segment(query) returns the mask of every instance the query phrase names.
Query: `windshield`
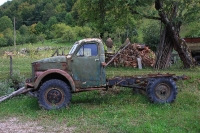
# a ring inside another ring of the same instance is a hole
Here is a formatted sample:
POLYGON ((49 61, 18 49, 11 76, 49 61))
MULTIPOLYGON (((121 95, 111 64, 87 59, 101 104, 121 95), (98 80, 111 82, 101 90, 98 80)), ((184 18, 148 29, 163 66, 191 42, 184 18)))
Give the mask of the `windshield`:
POLYGON ((75 50, 78 45, 79 44, 75 43, 69 52, 69 54, 73 54, 75 50))

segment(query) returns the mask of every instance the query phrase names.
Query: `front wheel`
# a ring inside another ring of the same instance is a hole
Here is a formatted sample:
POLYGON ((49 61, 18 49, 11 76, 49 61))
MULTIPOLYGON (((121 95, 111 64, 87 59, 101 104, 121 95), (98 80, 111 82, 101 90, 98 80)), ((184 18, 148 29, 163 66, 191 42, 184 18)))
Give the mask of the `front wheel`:
POLYGON ((71 93, 68 85, 64 82, 60 80, 54 79, 44 82, 43 84, 40 88, 39 90, 38 99, 39 105, 43 108, 49 110, 54 109, 58 109, 62 108, 67 107, 71 100, 71 93))
POLYGON ((172 79, 168 78, 160 78, 158 79, 154 79, 150 81, 149 82, 148 86, 147 87, 147 94, 150 101, 154 103, 169 103, 173 102, 176 98, 177 92, 177 88, 175 83, 172 79))

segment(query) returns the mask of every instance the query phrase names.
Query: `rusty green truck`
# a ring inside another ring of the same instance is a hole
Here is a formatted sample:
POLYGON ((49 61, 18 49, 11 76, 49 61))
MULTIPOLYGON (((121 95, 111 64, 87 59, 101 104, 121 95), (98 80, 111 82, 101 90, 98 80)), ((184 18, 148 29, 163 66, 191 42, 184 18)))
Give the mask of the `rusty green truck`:
POLYGON ((101 39, 93 38, 89 38, 87 39, 83 39, 76 42, 75 43, 68 54, 64 56, 56 56, 39 60, 32 63, 32 77, 26 80, 26 89, 31 90, 32 92, 37 94, 38 102, 41 107, 48 110, 53 109, 59 109, 68 106, 72 97, 72 93, 94 90, 107 90, 113 86, 119 86, 126 87, 134 89, 139 89, 145 91, 150 101, 154 103, 170 103, 174 101, 176 97, 177 93, 177 87, 175 81, 179 79, 184 79, 184 76, 176 76, 173 74, 150 74, 142 76, 132 76, 114 77, 106 80, 106 77, 105 66, 106 68, 104 49, 103 43, 101 39))

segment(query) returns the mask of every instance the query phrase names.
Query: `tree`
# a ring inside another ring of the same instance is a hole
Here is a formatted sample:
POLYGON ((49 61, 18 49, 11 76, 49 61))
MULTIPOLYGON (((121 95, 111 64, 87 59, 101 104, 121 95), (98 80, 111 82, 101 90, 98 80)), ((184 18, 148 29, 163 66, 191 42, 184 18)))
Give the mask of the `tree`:
MULTIPOLYGON (((164 2, 160 0, 156 0, 155 3, 155 8, 158 12, 161 21, 163 25, 161 40, 161 42, 159 46, 157 54, 157 58, 155 66, 155 68, 159 69, 166 68, 170 59, 171 53, 173 49, 174 48, 178 53, 182 61, 185 68, 189 68, 194 66, 195 64, 194 60, 192 57, 191 53, 186 44, 180 37, 179 32, 180 34, 180 28, 184 20, 187 20, 187 12, 186 14, 184 13, 185 7, 188 7, 187 10, 189 12, 192 10, 197 10, 192 7, 194 6, 200 4, 199 2, 195 0, 191 1, 184 0, 170 1, 166 1, 164 2), (162 63, 163 61, 164 59, 167 63, 162 63)), ((199 6, 198 9, 200 9, 199 6)))
POLYGON ((71 14, 72 13, 67 13, 65 17, 65 23, 68 25, 72 25, 73 23, 73 18, 71 14))
POLYGON ((56 17, 54 16, 52 16, 52 18, 51 16, 47 22, 47 24, 46 24, 48 29, 50 29, 52 25, 59 23, 58 22, 56 17))
POLYGON ((18 8, 19 8, 18 11, 19 12, 22 19, 23 21, 24 19, 24 24, 29 25, 33 24, 32 20, 33 22, 33 13, 35 9, 35 5, 31 5, 27 2, 24 2, 20 4, 18 8))
POLYGON ((38 36, 38 40, 42 42, 43 45, 44 43, 44 39, 45 41, 46 35, 44 34, 39 34, 38 36))
POLYGON ((52 30, 55 36, 55 38, 61 38, 62 36, 68 28, 70 26, 67 26, 67 25, 63 23, 61 23, 53 25, 52 30))
POLYGON ((114 32, 115 28, 123 28, 130 27, 130 28, 135 25, 134 20, 131 14, 130 9, 130 8, 134 8, 136 5, 133 4, 137 1, 121 0, 115 0, 115 2, 112 1, 114 0, 77 0, 77 1, 74 6, 74 11, 78 11, 79 17, 79 24, 84 24, 90 22, 93 27, 98 30, 101 36, 102 37, 103 37, 103 33, 107 31, 108 33, 114 32))
POLYGON ((42 20, 46 22, 47 21, 48 21, 50 17, 54 16, 56 12, 54 8, 54 5, 51 3, 47 3, 45 6, 43 11, 42 12, 43 17, 42 20))
POLYGON ((12 46, 14 42, 13 34, 13 30, 12 30, 9 28, 8 28, 2 32, 4 36, 4 37, 7 41, 7 44, 6 45, 12 46))
POLYGON ((35 27, 36 33, 37 34, 39 35, 40 34, 45 32, 45 26, 40 22, 38 22, 35 27))
POLYGON ((0 47, 7 46, 7 40, 2 33, 1 35, 0 33, 0 47))
POLYGON ((29 34, 29 31, 27 26, 26 25, 22 25, 19 29, 20 34, 24 35, 29 34))
POLYGON ((191 55, 191 53, 186 44, 180 37, 179 32, 180 34, 180 27, 181 27, 183 23, 189 23, 189 22, 197 20, 197 18, 199 18, 200 1, 198 0, 191 0, 193 1, 185 0, 156 0, 154 1, 155 9, 152 9, 152 5, 149 5, 150 11, 149 9, 147 13, 147 8, 144 9, 146 10, 141 10, 139 11, 136 9, 131 8, 132 15, 133 14, 137 14, 145 18, 158 20, 162 23, 160 41, 157 51, 157 57, 155 67, 157 69, 162 69, 168 67, 172 50, 175 49, 178 53, 182 61, 185 68, 189 68, 194 66, 194 61, 191 55), (193 16, 192 18, 190 17, 193 16))
POLYGON ((160 39, 160 32, 159 34, 160 25, 159 23, 154 21, 155 22, 152 22, 146 26, 145 27, 144 26, 142 30, 143 32, 143 39, 144 43, 148 45, 149 46, 151 50, 156 51, 157 45, 158 45, 160 41, 159 37, 160 39))
POLYGON ((11 20, 12 19, 8 18, 8 16, 4 16, 0 18, 0 26, 1 24, 0 28, 0 32, 2 32, 8 28, 13 29, 13 25, 11 20))

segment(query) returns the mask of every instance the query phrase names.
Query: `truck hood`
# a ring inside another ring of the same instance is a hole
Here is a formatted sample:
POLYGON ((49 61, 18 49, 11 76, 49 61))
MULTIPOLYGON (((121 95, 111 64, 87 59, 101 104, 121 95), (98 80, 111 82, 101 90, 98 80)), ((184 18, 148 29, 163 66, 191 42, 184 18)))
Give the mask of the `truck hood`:
POLYGON ((68 70, 67 60, 66 56, 53 56, 55 57, 46 58, 39 60, 36 61, 32 63, 32 71, 36 72, 37 71, 45 71, 49 69, 58 69, 66 71, 68 70))
POLYGON ((51 63, 56 62, 57 63, 62 62, 66 62, 67 61, 65 56, 53 56, 55 57, 46 58, 32 62, 35 63, 48 63, 53 62, 51 63))

